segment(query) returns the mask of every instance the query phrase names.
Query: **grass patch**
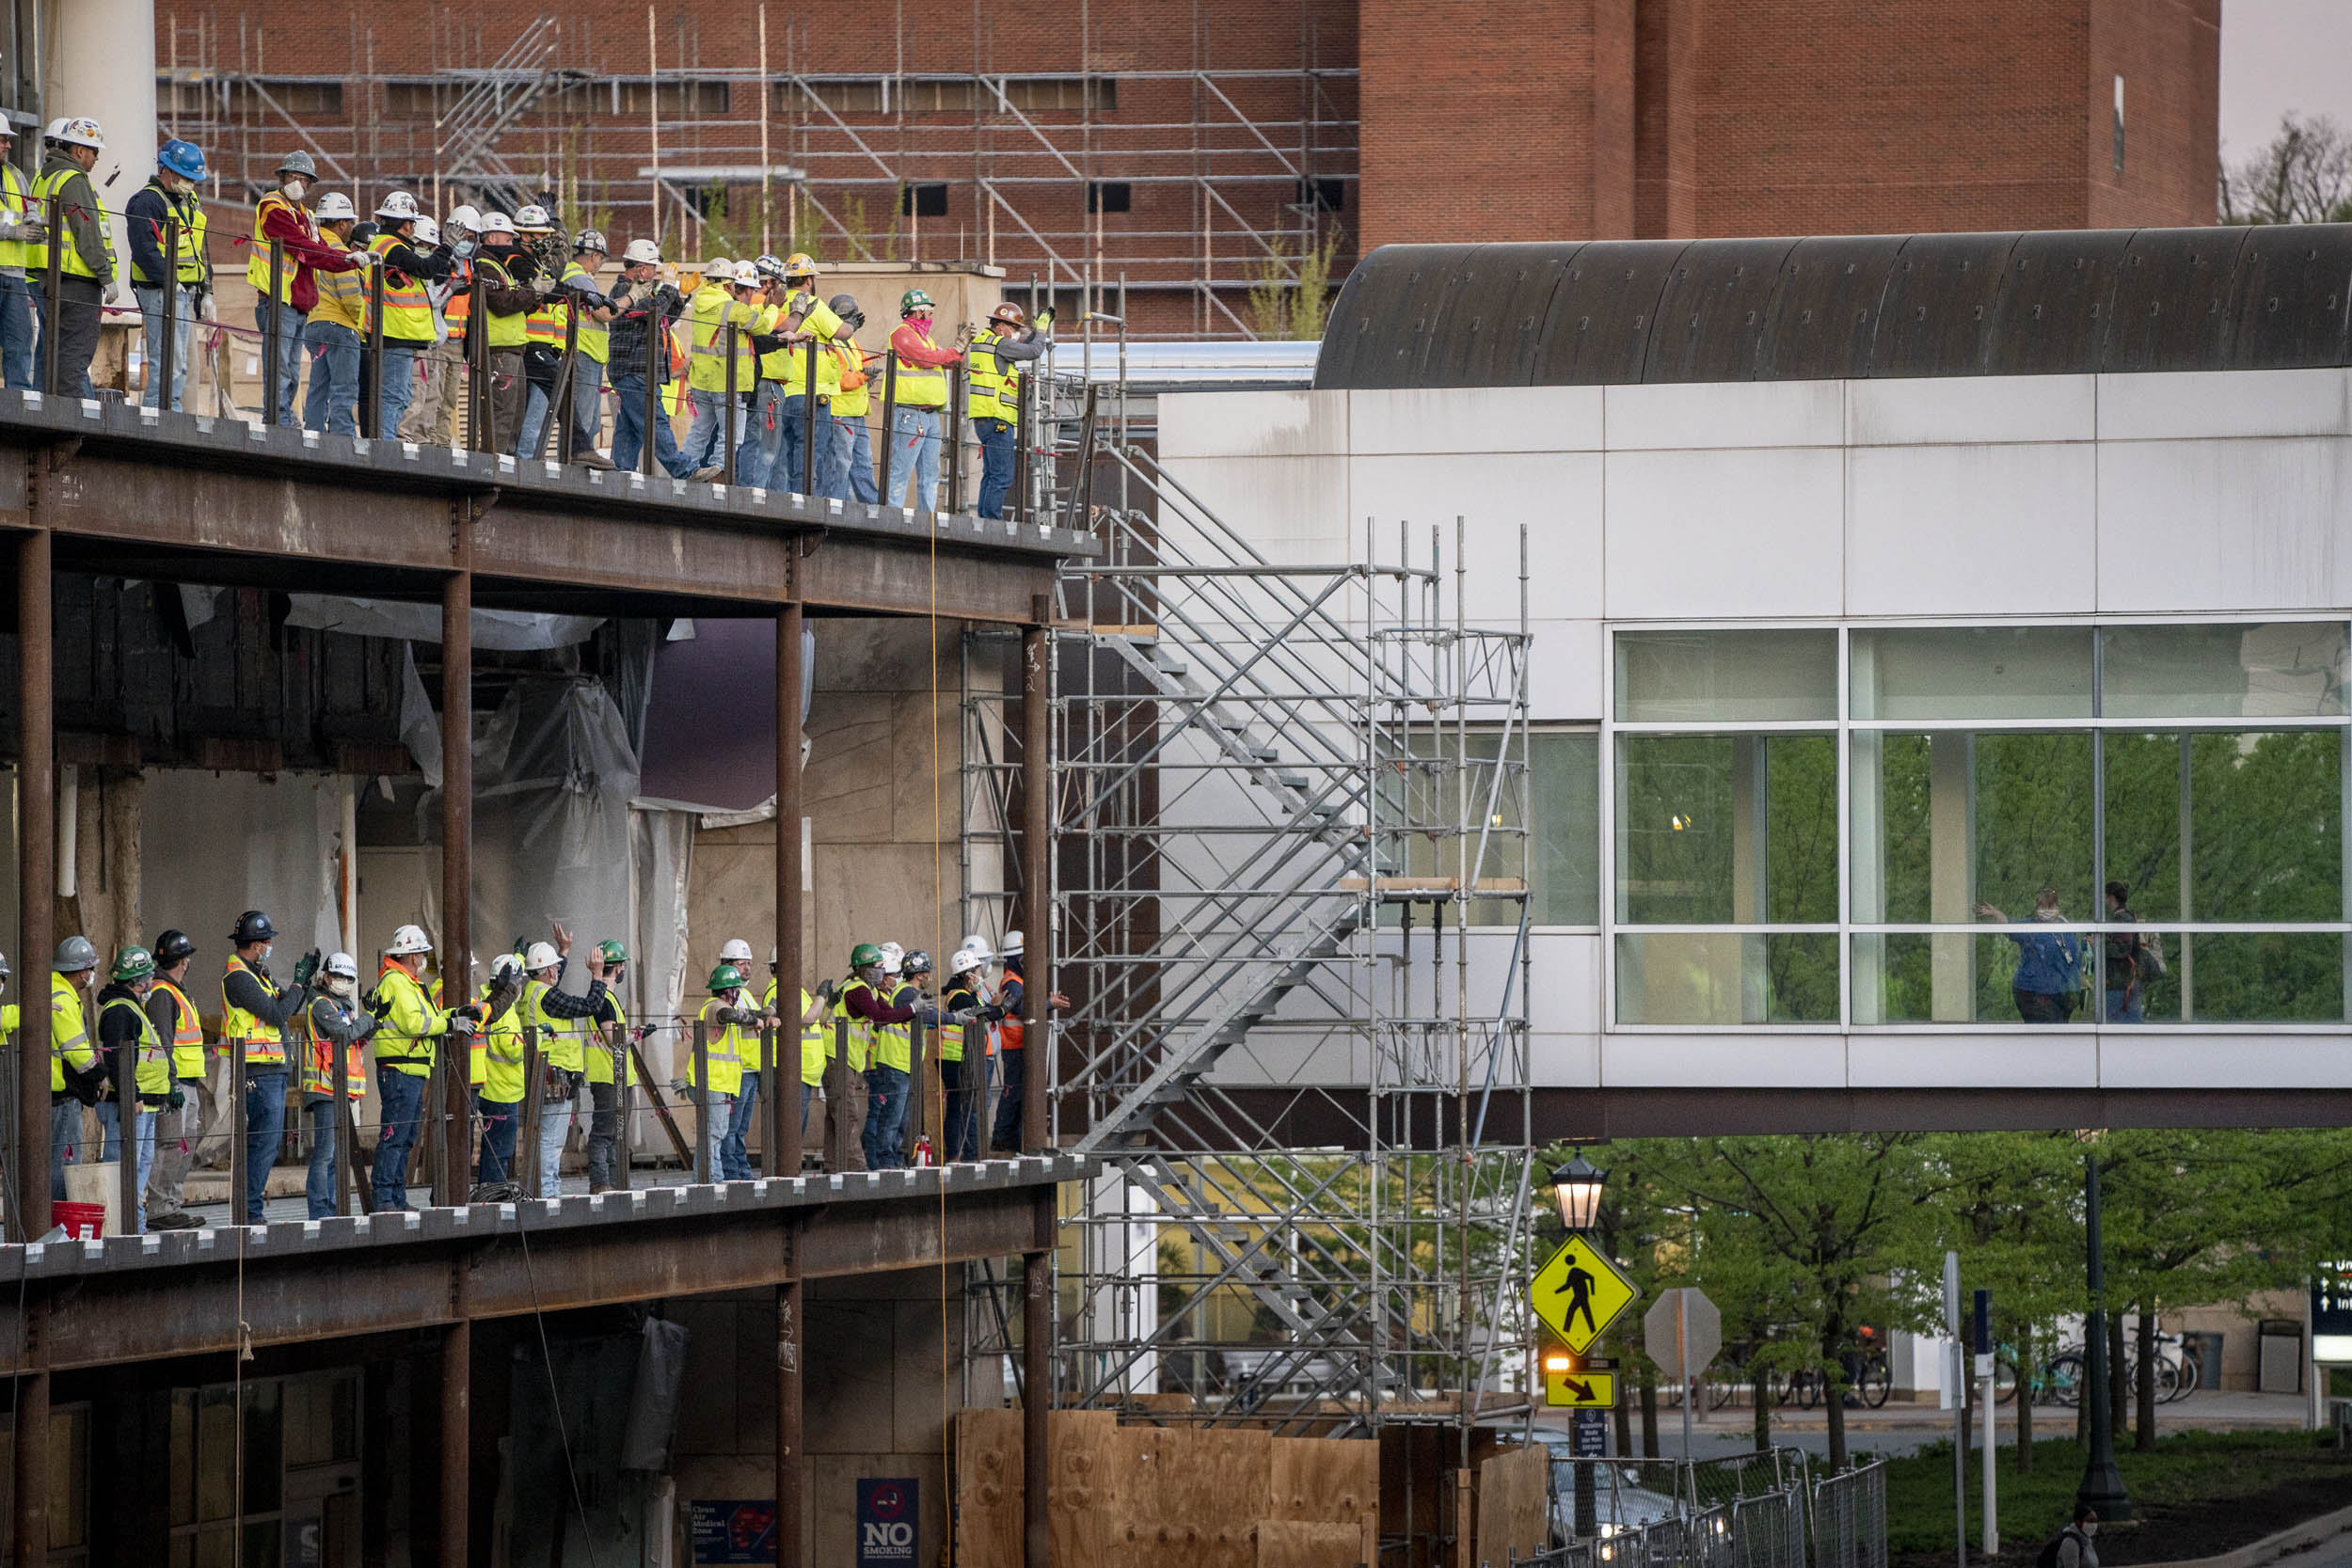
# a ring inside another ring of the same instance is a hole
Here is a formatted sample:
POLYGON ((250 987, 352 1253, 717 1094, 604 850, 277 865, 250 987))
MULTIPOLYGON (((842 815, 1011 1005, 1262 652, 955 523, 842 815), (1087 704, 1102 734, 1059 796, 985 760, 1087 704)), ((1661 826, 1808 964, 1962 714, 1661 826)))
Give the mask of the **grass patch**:
MULTIPOLYGON (((2098 1545, 2103 1564, 2163 1561, 2214 1555, 2352 1501, 2352 1463, 2311 1432, 2185 1433, 2162 1437, 2153 1452, 2141 1453, 2119 1443, 2118 1465, 2142 1525, 2103 1530, 2098 1545)), ((2013 1449, 2002 1449, 1997 1476, 2002 1560, 2028 1560, 2067 1520, 2084 1467, 2084 1451, 2070 1437, 2036 1442, 2032 1474, 2017 1473, 2013 1449)), ((1899 1559, 1913 1554, 1950 1562, 1954 1519, 1951 1444, 1947 1440, 1888 1463, 1886 1495, 1890 1552, 1899 1559)), ((1972 1451, 1967 1479, 1967 1530, 1972 1560, 1981 1536, 1980 1469, 1972 1451)))

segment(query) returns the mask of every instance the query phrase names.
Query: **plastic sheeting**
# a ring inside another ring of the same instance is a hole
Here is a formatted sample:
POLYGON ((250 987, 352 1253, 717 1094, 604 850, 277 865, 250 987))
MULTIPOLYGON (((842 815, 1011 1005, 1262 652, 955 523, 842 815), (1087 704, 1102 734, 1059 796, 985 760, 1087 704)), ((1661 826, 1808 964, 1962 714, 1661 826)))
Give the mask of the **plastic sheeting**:
MULTIPOLYGON (((288 626, 336 630, 349 634, 401 639, 436 644, 441 641, 441 609, 435 604, 294 594, 288 626)), ((567 646, 585 641, 603 622, 602 618, 476 608, 471 613, 471 643, 474 648, 502 652, 537 651, 567 646)))
POLYGON ((683 1382, 689 1332, 683 1324, 658 1318, 648 1318, 643 1328, 633 1392, 617 1464, 621 1469, 666 1474, 670 1466, 683 1382))
MULTIPOLYGON (((643 801, 644 805, 722 815, 752 813, 751 820, 772 813, 775 791, 775 626, 771 620, 697 620, 692 638, 664 641, 654 653, 653 675, 644 728, 643 801)), ((814 629, 804 624, 803 712, 813 702, 816 664, 814 629)))

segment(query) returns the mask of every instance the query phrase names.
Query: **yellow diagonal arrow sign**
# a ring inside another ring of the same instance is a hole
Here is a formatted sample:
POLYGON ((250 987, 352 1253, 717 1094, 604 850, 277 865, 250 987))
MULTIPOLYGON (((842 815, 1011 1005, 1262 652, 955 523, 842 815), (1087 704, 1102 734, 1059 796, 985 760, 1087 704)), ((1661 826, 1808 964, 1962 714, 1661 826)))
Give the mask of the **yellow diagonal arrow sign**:
POLYGON ((1610 1259, 1579 1235, 1570 1235, 1531 1280, 1530 1300, 1534 1311, 1576 1353, 1581 1355, 1640 1297, 1639 1288, 1610 1259))

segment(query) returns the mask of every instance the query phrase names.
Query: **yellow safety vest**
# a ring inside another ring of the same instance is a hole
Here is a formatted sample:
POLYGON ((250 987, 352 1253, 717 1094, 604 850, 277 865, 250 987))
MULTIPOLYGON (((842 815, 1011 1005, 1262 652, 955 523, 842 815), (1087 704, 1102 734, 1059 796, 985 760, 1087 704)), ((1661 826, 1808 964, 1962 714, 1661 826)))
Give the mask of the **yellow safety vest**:
MULTIPOLYGON (((580 356, 600 365, 609 361, 609 325, 593 320, 585 310, 578 308, 577 295, 567 296, 567 307, 577 310, 580 319, 575 340, 580 356)), ((575 259, 568 261, 562 275, 564 282, 582 281, 594 289, 596 279, 575 259)))
POLYGON ((591 1022, 588 1025, 592 1035, 585 1047, 586 1076, 589 1083, 615 1084, 616 1057, 619 1073, 618 1084, 634 1084, 634 1069, 630 1061, 626 1033, 628 1025, 625 1010, 615 994, 608 989, 615 1019, 610 1025, 591 1022), (608 1043, 606 1032, 609 1028, 621 1032, 622 1042, 617 1052, 608 1043))
MULTIPOLYGON (((310 1007, 306 1006, 302 1014, 304 1033, 308 1043, 299 1087, 306 1096, 331 1098, 333 1091, 335 1048, 332 1041, 319 1035, 310 1007)), ((355 1044, 345 1049, 345 1097, 355 1102, 363 1098, 369 1082, 364 1045, 355 1044)))
POLYGON ((449 1015, 434 1006, 420 982, 396 963, 378 979, 377 994, 384 1006, 382 1025, 373 1037, 376 1064, 390 1067, 409 1076, 429 1076, 437 1038, 449 1029, 449 1015))
MULTIPOLYGON (((323 321, 346 327, 363 337, 367 330, 368 282, 365 267, 338 272, 313 270, 318 298, 308 318, 311 322, 323 321)), ((348 253, 354 248, 330 230, 322 232, 322 241, 328 248, 348 253)))
MULTIPOLYGON (((205 250, 208 220, 200 201, 191 195, 184 205, 163 188, 159 180, 151 179, 146 187, 162 196, 167 209, 168 229, 178 231, 175 278, 183 286, 195 287, 204 284, 209 274, 205 250)), ((158 253, 172 253, 172 243, 165 233, 155 236, 158 253)))
MULTIPOLYGON (((873 1060, 878 1065, 907 1072, 913 1071, 913 1022, 878 1024, 874 1026, 873 1060)), ((905 999, 921 995, 915 987, 902 980, 886 999, 889 1006, 913 1006, 905 999)))
MULTIPOLYGON (((492 350, 523 348, 531 337, 527 313, 501 313, 489 309, 485 303, 484 313, 487 321, 486 346, 492 350)), ((506 289, 516 286, 503 267, 488 250, 476 253, 474 277, 477 289, 498 288, 506 289)))
MULTIPOLYGON (((59 245, 59 269, 62 276, 93 278, 97 277, 81 256, 79 247, 69 241, 59 217, 72 215, 70 211, 60 215, 49 203, 49 199, 83 172, 77 167, 46 170, 36 179, 31 190, 43 223, 50 225, 50 240, 27 244, 27 269, 45 269, 49 261, 48 246, 52 242, 59 245)), ((111 270, 119 270, 108 213, 103 200, 90 186, 94 215, 111 270)))
POLYGON ((1010 391, 1017 397, 1017 372, 1009 372, 991 346, 1005 340, 1001 334, 985 326, 974 334, 965 358, 968 370, 967 417, 975 420, 994 420, 1011 422, 1017 418, 1014 406, 1000 400, 1000 392, 1010 391))
MULTIPOLYGON (((432 308, 425 281, 388 267, 384 269, 383 296, 383 332, 387 341, 431 344, 436 341, 432 308)), ((396 233, 379 233, 370 244, 370 248, 383 257, 404 243, 396 233)))
MULTIPOLYGON (((272 207, 292 212, 298 217, 308 236, 315 241, 320 236, 316 225, 307 209, 294 206, 277 189, 264 194, 256 205, 246 278, 261 296, 267 296, 270 283, 270 242, 263 230, 272 207)), ((300 266, 292 255, 281 258, 278 299, 291 306, 294 281, 300 266)))
MULTIPOLYGON (((820 1085, 830 1048, 830 1029, 821 1015, 816 1022, 800 1022, 800 1075, 803 1083, 812 1085, 820 1085)), ((803 988, 799 992, 800 1006, 799 1018, 804 1021, 815 1006, 815 997, 803 988)), ((778 992, 776 982, 771 979, 767 990, 764 1003, 773 1011, 778 992)), ((794 1020, 783 1020, 778 1032, 792 1026, 794 1020)))
MULTIPOLYGON (((705 1025, 705 1056, 708 1068, 708 1092, 732 1096, 739 1094, 746 1039, 741 1024, 718 1024, 711 1016, 719 1007, 740 1006, 713 997, 704 1005, 698 1016, 705 1025)), ((706 1087, 696 1071, 696 1064, 690 1046, 683 1078, 697 1089, 706 1087)))
POLYGON ((690 301, 691 360, 687 381, 693 391, 723 394, 726 384, 726 347, 720 342, 723 336, 731 339, 737 357, 735 386, 739 395, 752 391, 757 379, 757 364, 749 341, 750 335, 771 332, 782 314, 773 308, 738 302, 728 291, 707 283, 697 289, 690 301))
POLYGON ((202 1082, 207 1075, 200 1015, 187 997, 172 981, 157 978, 154 986, 173 999, 175 1010, 175 1029, 172 1042, 173 1072, 181 1080, 202 1082))
POLYGON ((871 989, 862 980, 853 976, 837 989, 833 1014, 834 1020, 847 1026, 844 1059, 850 1070, 862 1073, 867 1066, 871 1053, 873 1027, 869 1021, 850 1011, 846 1001, 852 990, 864 990, 871 993, 871 989))
POLYGON ((502 1104, 517 1104, 524 1099, 526 1088, 524 1073, 526 1056, 525 1027, 528 1008, 525 999, 519 996, 496 1020, 485 1022, 477 1034, 485 1073, 481 1081, 483 1100, 502 1104))
MULTIPOLYGON (((784 308, 783 314, 787 318, 796 308, 803 312, 802 329, 813 332, 819 340, 818 354, 819 396, 826 394, 826 366, 832 356, 824 348, 838 336, 844 324, 825 304, 811 293, 796 297, 784 308)), ((810 345, 804 343, 781 346, 761 357, 761 379, 779 383, 786 396, 805 395, 810 345)))
MULTIPOLYGON (((946 365, 916 365, 901 356, 898 357, 896 393, 898 405, 919 408, 944 408, 947 404, 948 387, 946 365)), ((928 329, 908 319, 901 322, 901 325, 915 330, 927 347, 937 348, 928 329)))
POLYGON ((167 1096, 170 1092, 171 1062, 169 1051, 138 1000, 131 997, 118 996, 107 1000, 101 1007, 101 1015, 119 1008, 127 1010, 136 1022, 138 1031, 135 1074, 135 1092, 142 1099, 167 1096))
MULTIPOLYGON (((28 221, 45 221, 43 215, 34 211, 30 184, 19 166, 12 163, 0 163, 0 221, 14 223, 28 221)), ((33 246, 26 241, 0 241, 0 268, 24 269, 29 265, 33 246)))
MULTIPOLYGON (((233 1006, 228 999, 224 977, 222 1035, 224 1046, 233 1049, 234 1041, 246 1041, 245 1056, 248 1065, 283 1066, 286 1060, 283 1037, 276 1026, 265 1024, 258 1017, 233 1006)), ((269 978, 232 954, 227 961, 227 974, 246 973, 260 984, 266 995, 274 998, 281 993, 269 978)))
POLYGON ((84 1070, 94 1065, 97 1056, 89 1038, 81 990, 63 975, 52 972, 51 1020, 52 1093, 66 1089, 62 1064, 69 1063, 84 1070))
POLYGON ((820 372, 820 394, 826 390, 825 384, 830 382, 834 388, 831 393, 831 412, 839 419, 861 419, 869 414, 871 388, 864 364, 863 352, 854 341, 844 340, 832 344, 829 356, 834 361, 830 371, 820 372))
POLYGON ((584 1019, 561 1019, 546 1013, 543 1005, 545 996, 556 988, 536 979, 528 981, 523 993, 524 1023, 537 1028, 540 1058, 550 1066, 573 1072, 583 1072, 585 1068, 583 1050, 588 1021, 584 1019))

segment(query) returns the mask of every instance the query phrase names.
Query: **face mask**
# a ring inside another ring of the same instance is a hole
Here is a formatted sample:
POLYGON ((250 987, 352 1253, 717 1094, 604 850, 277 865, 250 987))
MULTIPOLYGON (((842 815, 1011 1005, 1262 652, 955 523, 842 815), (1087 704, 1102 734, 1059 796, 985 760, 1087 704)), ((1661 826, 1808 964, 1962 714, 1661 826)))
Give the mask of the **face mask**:
POLYGON ((351 977, 339 975, 329 975, 325 978, 325 986, 329 994, 339 997, 347 997, 352 994, 356 983, 351 977))
POLYGON ((257 958, 261 961, 266 961, 271 955, 273 948, 271 944, 265 943, 261 946, 257 958))
POLYGON ((2080 1530, 2083 1536, 2087 1538, 2096 1537, 2099 1528, 2098 1521, 2087 1521, 2080 1526, 2080 1530))
POLYGON ((308 187, 308 181, 294 177, 284 182, 281 187, 282 192, 290 201, 298 202, 302 200, 308 187))

